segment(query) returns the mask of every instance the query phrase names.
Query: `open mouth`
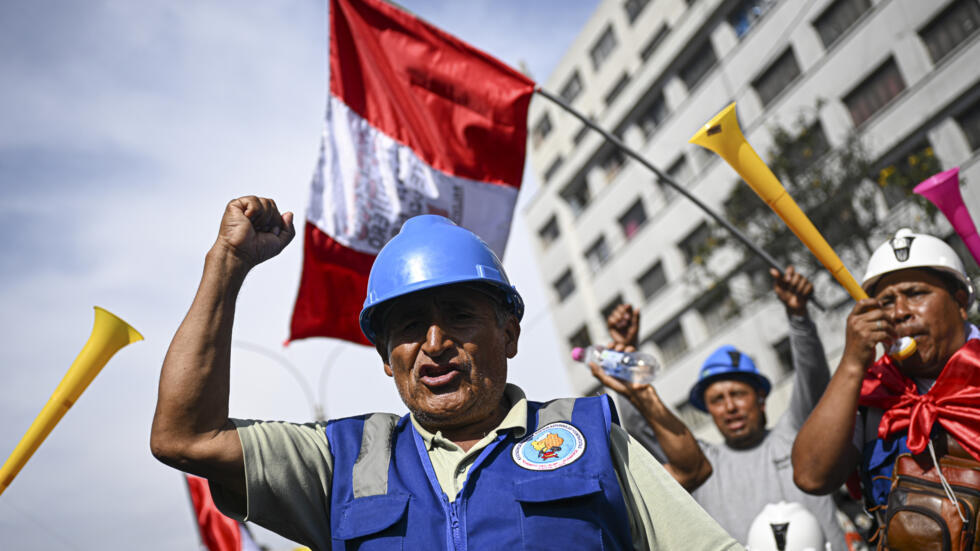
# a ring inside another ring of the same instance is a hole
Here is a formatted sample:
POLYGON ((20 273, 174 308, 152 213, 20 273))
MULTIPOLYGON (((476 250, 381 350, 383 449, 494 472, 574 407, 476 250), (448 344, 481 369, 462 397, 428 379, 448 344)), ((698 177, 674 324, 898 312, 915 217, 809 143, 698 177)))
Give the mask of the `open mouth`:
POLYGON ((735 431, 741 430, 745 428, 746 424, 745 420, 741 418, 731 419, 726 421, 726 425, 729 430, 734 432, 735 431))
POLYGON ((428 364, 420 367, 419 372, 420 381, 428 387, 437 387, 446 385, 452 383, 461 375, 455 365, 449 364, 440 365, 428 364))

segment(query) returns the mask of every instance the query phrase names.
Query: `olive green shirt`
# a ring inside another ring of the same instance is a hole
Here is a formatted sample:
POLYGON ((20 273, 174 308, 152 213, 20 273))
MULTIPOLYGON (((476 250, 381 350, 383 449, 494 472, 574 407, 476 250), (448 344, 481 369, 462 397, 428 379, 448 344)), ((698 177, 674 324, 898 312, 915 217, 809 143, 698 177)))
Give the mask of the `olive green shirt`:
MULTIPOLYGON (((214 483, 211 487, 215 502, 224 513, 237 519, 251 521, 315 550, 330 548, 330 491, 333 463, 323 423, 298 424, 283 422, 264 422, 235 419, 244 455, 247 501, 244 511, 214 483)), ((690 496, 647 451, 614 423, 610 436, 612 458, 628 510, 634 549, 661 549, 712 550, 742 549, 690 496)), ((499 426, 466 452, 439 433, 429 433, 412 418, 413 424, 423 438, 440 485, 450 500, 454 500, 479 452, 495 439, 500 432, 513 431, 518 439, 527 432, 527 401, 522 389, 508 384, 506 392, 511 408, 499 426)))

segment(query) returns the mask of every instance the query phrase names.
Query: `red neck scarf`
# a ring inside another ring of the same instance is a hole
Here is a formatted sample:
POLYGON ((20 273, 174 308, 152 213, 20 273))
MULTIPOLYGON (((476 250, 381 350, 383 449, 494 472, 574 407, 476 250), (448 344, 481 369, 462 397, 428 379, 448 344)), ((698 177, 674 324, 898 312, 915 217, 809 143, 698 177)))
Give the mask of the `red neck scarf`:
POLYGON ((901 373, 891 359, 886 355, 873 364, 866 372, 862 385, 859 401, 860 405, 876 407, 885 410, 878 428, 878 437, 884 439, 903 430, 908 432, 907 447, 914 453, 921 453, 926 449, 933 425, 936 421, 976 459, 980 462, 980 338, 967 341, 948 361, 932 388, 925 394, 919 395, 915 382, 901 373))

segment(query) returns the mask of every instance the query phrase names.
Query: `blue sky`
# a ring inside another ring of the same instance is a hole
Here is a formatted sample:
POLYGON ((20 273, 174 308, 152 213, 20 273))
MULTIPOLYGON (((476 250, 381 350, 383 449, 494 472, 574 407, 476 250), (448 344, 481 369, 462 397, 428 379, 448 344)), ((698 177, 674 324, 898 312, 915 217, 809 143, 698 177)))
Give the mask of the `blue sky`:
MULTIPOLYGON (((149 456, 148 439, 159 369, 169 341, 190 303, 225 202, 243 194, 267 195, 302 216, 320 135, 326 88, 326 17, 324 1, 90 1, 17 0, 0 3, 0 231, 0 327, 4 335, 0 352, 0 454, 6 459, 90 335, 93 305, 103 306, 132 323, 147 339, 120 351, 71 410, 0 499, 0 540, 9 549, 194 549, 196 534, 181 477, 149 456)), ((373 410, 404 411, 374 351, 317 338, 282 348, 299 276, 302 243, 298 240, 280 256, 251 273, 240 296, 236 326, 231 411, 234 416, 305 421, 313 414, 297 382, 277 363, 251 350, 257 345, 297 367, 333 417, 373 410)), ((597 1, 402 1, 401 5, 514 66, 523 61, 538 80, 544 80, 593 11, 597 1)), ((511 366, 511 378, 540 400, 568 393, 546 304, 522 221, 517 216, 504 264, 529 305, 520 353, 511 366)), ((258 539, 281 550, 287 543, 259 530, 258 539)), ((528 200, 536 184, 528 177, 520 202, 528 200)))

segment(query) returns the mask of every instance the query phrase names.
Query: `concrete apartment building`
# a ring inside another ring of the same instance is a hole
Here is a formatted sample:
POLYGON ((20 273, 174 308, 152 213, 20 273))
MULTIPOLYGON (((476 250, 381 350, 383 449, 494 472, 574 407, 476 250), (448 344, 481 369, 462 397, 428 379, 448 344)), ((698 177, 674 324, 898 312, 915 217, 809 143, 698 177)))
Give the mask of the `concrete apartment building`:
MULTIPOLYGON (((881 167, 930 146, 944 168, 960 165, 964 198, 976 221, 980 216, 980 104, 980 3, 976 0, 603 0, 544 86, 617 136, 718 211, 738 179, 731 167, 713 154, 686 143, 696 130, 731 101, 737 101, 740 123, 747 139, 763 156, 771 142, 768 128, 777 123, 787 127, 806 112, 834 148, 856 129, 881 167)), ((641 307, 641 347, 658 355, 665 367, 656 384, 660 393, 703 438, 716 439, 707 417, 684 404, 703 360, 718 345, 732 343, 749 353, 776 384, 768 406, 770 423, 786 408, 791 380, 785 315, 773 297, 746 301, 746 286, 766 284, 741 273, 710 290, 692 281, 690 255, 707 233, 707 216, 683 197, 656 182, 656 177, 550 101, 537 97, 529 115, 531 160, 540 188, 523 212, 536 244, 541 275, 552 296, 552 316, 567 353, 574 346, 607 341, 604 313, 623 300, 641 307)), ((827 313, 813 312, 832 363, 843 345, 843 322, 853 303, 837 299, 827 313)), ((586 369, 568 359, 567 370, 575 391, 586 394, 599 388, 586 369)), ((912 224, 902 204, 893 205, 895 227, 912 224)), ((837 285, 824 274, 816 277, 818 289, 837 285)), ((848 265, 858 279, 864 266, 848 265)))

